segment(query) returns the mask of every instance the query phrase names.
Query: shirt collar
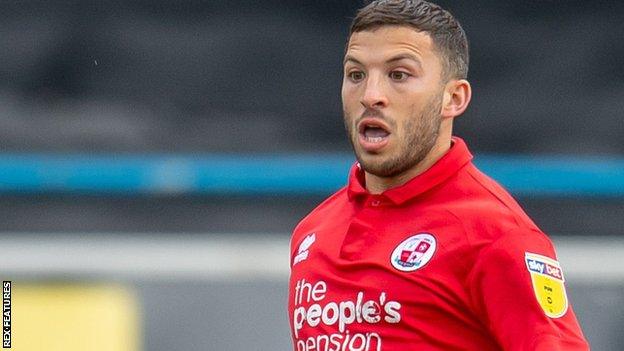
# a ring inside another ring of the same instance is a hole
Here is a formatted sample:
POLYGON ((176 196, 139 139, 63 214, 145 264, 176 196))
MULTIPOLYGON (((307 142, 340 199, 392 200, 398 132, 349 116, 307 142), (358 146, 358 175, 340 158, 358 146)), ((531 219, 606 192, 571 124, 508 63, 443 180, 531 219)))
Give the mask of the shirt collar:
MULTIPOLYGON (((461 138, 452 137, 452 145, 448 152, 426 171, 413 178, 403 185, 385 191, 381 195, 398 205, 417 196, 434 187, 440 184, 456 173, 473 158, 465 143, 461 138)), ((353 201, 361 197, 369 194, 365 187, 365 183, 364 172, 357 162, 351 169, 347 188, 349 200, 353 201)))

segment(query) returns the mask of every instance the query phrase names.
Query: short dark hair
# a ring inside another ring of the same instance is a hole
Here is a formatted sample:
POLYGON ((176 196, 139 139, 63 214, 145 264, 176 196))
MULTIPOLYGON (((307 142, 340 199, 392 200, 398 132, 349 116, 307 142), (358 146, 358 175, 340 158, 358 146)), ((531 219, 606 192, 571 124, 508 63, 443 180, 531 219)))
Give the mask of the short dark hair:
POLYGON ((422 0, 375 0, 359 10, 353 20, 350 28, 349 37, 354 33, 369 30, 373 30, 379 27, 390 25, 401 26, 409 26, 430 35, 437 50, 442 58, 443 70, 443 77, 447 79, 467 79, 469 60, 469 51, 467 37, 459 22, 447 11, 436 4, 422 0))

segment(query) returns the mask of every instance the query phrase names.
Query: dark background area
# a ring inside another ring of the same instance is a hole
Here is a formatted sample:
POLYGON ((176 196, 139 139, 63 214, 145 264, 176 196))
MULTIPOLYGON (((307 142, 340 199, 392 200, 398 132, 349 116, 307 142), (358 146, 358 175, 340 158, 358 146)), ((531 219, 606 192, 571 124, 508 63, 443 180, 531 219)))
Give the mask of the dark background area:
MULTIPOLYGON (((220 233, 275 233, 290 234, 297 222, 324 199, 317 196, 271 196, 265 197, 197 196, 125 197, 58 195, 34 196, 13 195, 3 197, 0 203, 0 230, 11 232, 73 232, 77 233, 94 232, 128 232, 142 234, 178 232, 203 234, 207 232, 220 233)), ((523 197, 518 200, 530 216, 547 233, 552 235, 599 236, 620 236, 624 227, 624 200, 617 198, 608 199, 592 198, 531 198, 523 197)))
MULTIPOLYGON (((220 153, 349 152, 343 129, 340 104, 341 61, 349 22, 360 1, 108 1, 6 1, 0 2, 0 149, 5 152, 102 153, 220 153)), ((466 140, 474 153, 508 153, 615 156, 624 155, 624 44, 624 4, 619 1, 475 1, 438 1, 453 12, 466 29, 471 45, 470 80, 475 91, 469 112, 457 120, 455 133, 466 140)), ((320 201, 322 197, 124 196, 85 196, 66 194, 13 194, 0 197, 0 231, 263 232, 289 232, 300 217, 320 201)), ((624 226, 624 199, 523 197, 519 199, 540 226, 550 233, 585 235, 619 234, 624 226)))

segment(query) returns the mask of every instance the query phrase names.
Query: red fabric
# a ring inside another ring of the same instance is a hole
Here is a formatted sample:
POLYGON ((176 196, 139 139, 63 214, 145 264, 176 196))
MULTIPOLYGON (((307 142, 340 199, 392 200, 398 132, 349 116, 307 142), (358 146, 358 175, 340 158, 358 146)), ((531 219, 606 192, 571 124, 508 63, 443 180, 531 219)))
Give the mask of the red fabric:
POLYGON ((291 240, 291 271, 288 306, 295 351, 335 351, 462 350, 589 350, 571 306, 558 318, 548 317, 538 302, 524 256, 527 252, 556 260, 553 244, 534 224, 505 190, 474 167, 471 155, 462 139, 453 138, 453 145, 448 153, 427 171, 403 185, 379 195, 371 195, 365 190, 362 172, 357 165, 351 170, 349 184, 317 207, 296 227, 291 240), (413 246, 400 245, 413 236, 413 246))

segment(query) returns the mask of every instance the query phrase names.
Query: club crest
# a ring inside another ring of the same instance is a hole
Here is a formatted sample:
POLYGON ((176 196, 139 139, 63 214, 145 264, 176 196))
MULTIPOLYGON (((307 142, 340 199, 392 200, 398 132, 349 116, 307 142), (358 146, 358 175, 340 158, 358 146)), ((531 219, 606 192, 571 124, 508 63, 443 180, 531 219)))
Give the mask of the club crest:
POLYGON ((393 251, 391 257, 391 264, 398 270, 405 272, 409 272, 417 270, 427 264, 432 257, 436 249, 436 241, 433 235, 426 233, 421 233, 412 236, 400 243, 393 251))
POLYGON ((563 272, 560 265, 557 261, 541 255, 525 252, 525 259, 527 268, 530 273, 534 291, 537 299, 540 305, 547 316, 553 318, 558 318, 562 316, 567 312, 568 302, 564 284, 564 279, 563 272))

